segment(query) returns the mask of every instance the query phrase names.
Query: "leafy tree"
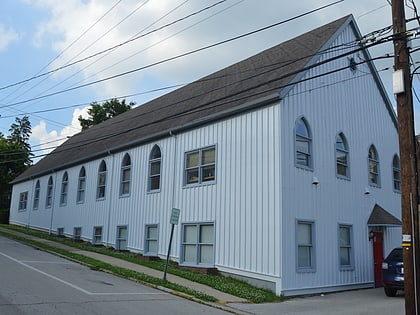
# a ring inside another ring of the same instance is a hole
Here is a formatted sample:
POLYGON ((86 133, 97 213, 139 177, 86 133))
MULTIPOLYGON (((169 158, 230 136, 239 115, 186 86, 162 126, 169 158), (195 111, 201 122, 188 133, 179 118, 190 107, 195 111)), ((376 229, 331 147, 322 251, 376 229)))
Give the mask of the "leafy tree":
POLYGON ((30 145, 28 142, 31 132, 31 124, 28 117, 24 116, 23 118, 16 118, 9 130, 11 134, 7 137, 0 133, 0 209, 4 209, 9 207, 9 205, 12 186, 10 184, 11 181, 27 169, 32 163, 31 157, 33 156, 30 145))
POLYGON ((101 105, 96 102, 91 103, 90 106, 91 106, 88 110, 89 118, 85 119, 80 115, 78 119, 83 130, 89 129, 91 127, 102 122, 112 118, 131 109, 135 104, 133 101, 126 105, 125 99, 120 102, 120 101, 116 99, 112 99, 105 102, 101 105))

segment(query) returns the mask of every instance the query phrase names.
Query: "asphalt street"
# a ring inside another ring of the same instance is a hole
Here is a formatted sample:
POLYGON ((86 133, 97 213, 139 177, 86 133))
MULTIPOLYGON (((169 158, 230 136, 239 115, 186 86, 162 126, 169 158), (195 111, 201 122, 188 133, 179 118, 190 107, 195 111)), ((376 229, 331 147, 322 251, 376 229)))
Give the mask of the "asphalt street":
POLYGON ((102 272, 92 270, 82 265, 33 248, 0 236, 0 315, 41 315, 57 314, 64 315, 87 314, 91 315, 140 314, 229 314, 218 309, 204 305, 146 286, 102 272))

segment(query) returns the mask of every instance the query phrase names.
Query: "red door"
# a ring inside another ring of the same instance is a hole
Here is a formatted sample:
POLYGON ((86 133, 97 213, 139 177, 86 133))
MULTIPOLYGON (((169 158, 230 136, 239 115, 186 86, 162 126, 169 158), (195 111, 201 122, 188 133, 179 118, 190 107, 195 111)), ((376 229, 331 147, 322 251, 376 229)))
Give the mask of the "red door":
POLYGON ((383 286, 382 277, 382 263, 384 259, 383 254, 383 232, 374 232, 373 235, 373 247, 374 269, 374 275, 375 287, 381 287, 383 286))

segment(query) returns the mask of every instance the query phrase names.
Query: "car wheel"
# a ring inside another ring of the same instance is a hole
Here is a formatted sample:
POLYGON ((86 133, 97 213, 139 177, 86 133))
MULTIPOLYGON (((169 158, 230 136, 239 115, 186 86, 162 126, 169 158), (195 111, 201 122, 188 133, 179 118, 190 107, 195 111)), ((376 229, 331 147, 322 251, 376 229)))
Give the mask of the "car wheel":
POLYGON ((386 296, 391 297, 395 297, 397 292, 397 289, 389 288, 384 287, 384 289, 386 296))

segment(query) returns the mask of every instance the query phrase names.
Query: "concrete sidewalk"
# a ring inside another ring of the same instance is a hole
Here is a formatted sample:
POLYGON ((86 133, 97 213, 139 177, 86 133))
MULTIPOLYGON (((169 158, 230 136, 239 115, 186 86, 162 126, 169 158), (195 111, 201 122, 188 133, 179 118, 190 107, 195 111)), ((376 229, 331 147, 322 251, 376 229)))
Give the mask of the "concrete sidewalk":
MULTIPOLYGON (((24 238, 37 241, 54 247, 63 249, 69 252, 75 253, 101 261, 102 261, 111 265, 131 270, 157 278, 163 278, 163 272, 140 265, 116 258, 94 252, 79 250, 79 249, 56 242, 40 238, 34 236, 0 227, 0 231, 18 236, 24 238)), ((225 304, 230 303, 244 303, 248 302, 247 300, 221 292, 212 288, 171 274, 167 274, 167 281, 198 291, 214 297, 219 301, 216 303, 205 303, 214 306, 224 308, 228 311, 238 314, 248 314, 246 312, 235 310, 225 304)), ((177 293, 165 288, 159 287, 157 288, 173 293, 177 293)))

